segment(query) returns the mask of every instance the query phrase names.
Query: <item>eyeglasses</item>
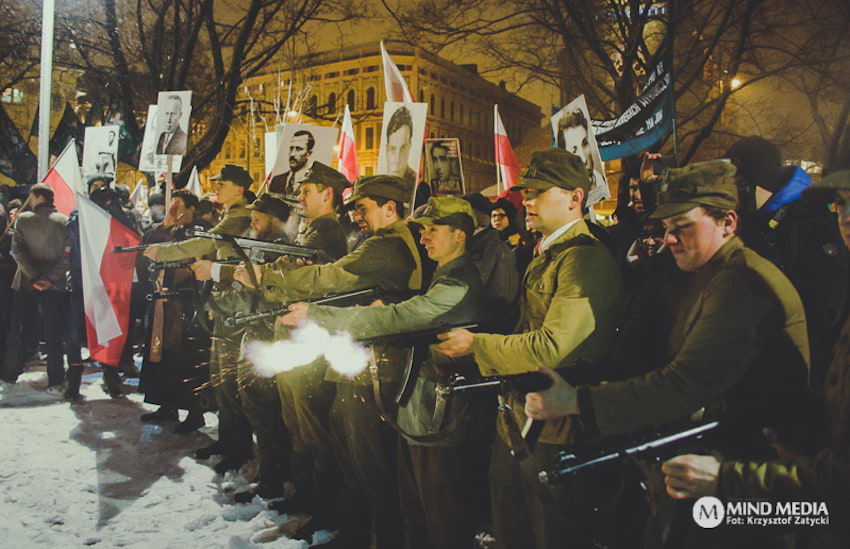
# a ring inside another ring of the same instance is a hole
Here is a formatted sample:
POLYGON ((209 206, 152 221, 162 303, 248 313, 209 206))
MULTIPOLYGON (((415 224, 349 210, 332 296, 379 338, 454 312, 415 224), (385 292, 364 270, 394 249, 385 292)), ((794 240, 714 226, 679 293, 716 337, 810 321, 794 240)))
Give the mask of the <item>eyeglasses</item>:
POLYGON ((502 218, 506 218, 507 216, 506 214, 502 213, 492 213, 491 216, 491 218, 501 219, 502 218))

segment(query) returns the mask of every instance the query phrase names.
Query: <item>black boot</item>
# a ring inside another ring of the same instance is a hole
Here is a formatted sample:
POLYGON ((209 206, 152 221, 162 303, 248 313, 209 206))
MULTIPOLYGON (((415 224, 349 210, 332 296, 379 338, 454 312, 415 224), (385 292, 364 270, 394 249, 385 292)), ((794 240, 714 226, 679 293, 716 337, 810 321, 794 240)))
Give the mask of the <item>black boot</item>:
POLYGON ((194 453, 194 458, 200 460, 207 459, 215 455, 220 455, 225 453, 225 445, 217 441, 210 445, 202 448, 197 449, 194 453))
POLYGON ((140 415, 140 421, 146 423, 158 423, 174 421, 178 421, 178 413, 176 408, 169 406, 160 406, 160 408, 153 412, 140 415))
POLYGON ((103 389, 111 398, 115 399, 124 397, 124 394, 122 390, 122 382, 116 367, 103 365, 103 389))
POLYGON ((174 434, 188 434, 196 431, 205 425, 203 413, 197 412, 190 412, 184 421, 175 426, 173 430, 174 434))
POLYGON ((83 398, 79 391, 81 386, 81 379, 83 372, 83 365, 70 365, 66 373, 67 382, 67 386, 63 396, 65 400, 73 403, 77 402, 81 402, 83 398))

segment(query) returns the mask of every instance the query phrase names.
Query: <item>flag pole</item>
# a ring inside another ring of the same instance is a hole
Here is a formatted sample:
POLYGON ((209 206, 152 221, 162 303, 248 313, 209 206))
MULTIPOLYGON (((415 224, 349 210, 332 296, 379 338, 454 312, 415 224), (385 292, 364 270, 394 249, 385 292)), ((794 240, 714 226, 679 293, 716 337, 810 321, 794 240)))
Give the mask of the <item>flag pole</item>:
POLYGON ((49 159, 50 123, 52 77, 54 38, 55 8, 55 0, 43 0, 41 56, 40 65, 39 103, 42 107, 39 111, 39 118, 38 127, 39 131, 38 142, 38 181, 42 180, 47 175, 49 159))

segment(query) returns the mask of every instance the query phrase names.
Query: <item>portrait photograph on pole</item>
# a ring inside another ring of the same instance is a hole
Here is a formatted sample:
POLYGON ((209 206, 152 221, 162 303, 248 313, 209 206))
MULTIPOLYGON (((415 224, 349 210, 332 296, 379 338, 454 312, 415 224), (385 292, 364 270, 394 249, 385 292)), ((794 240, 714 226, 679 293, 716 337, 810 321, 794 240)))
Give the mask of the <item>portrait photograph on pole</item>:
POLYGON ((157 170, 167 169, 168 164, 167 157, 171 156, 171 167, 173 173, 179 171, 182 163, 182 157, 186 154, 188 137, 190 131, 191 99, 192 93, 189 89, 184 91, 169 91, 159 92, 157 105, 155 158, 157 170))
POLYGON ((413 186, 416 182, 420 163, 428 105, 427 103, 408 103, 386 102, 384 108, 378 162, 376 173, 393 175, 404 178, 413 186))
POLYGON ((448 196, 465 194, 460 151, 460 140, 456 138, 426 138, 425 143, 425 150, 426 180, 430 185, 432 196, 448 196))
POLYGON ((82 166, 82 172, 85 177, 98 174, 115 177, 117 163, 119 126, 97 126, 95 127, 87 127, 85 131, 85 137, 82 166))
POLYGON ((139 163, 138 170, 144 172, 152 172, 157 171, 155 155, 156 146, 157 112, 157 105, 152 103, 148 108, 141 150, 139 157, 139 163))
POLYGON ((593 205, 601 200, 611 197, 604 171, 604 167, 592 128, 589 113, 584 95, 580 95, 550 118, 553 133, 557 146, 579 156, 584 162, 588 170, 592 174, 593 180, 587 199, 587 205, 593 205))
POLYGON ((330 166, 339 131, 337 128, 320 126, 308 124, 290 124, 282 125, 282 131, 276 132, 277 150, 273 166, 271 170, 272 177, 268 191, 283 195, 289 200, 296 201, 299 185, 315 161, 330 166))

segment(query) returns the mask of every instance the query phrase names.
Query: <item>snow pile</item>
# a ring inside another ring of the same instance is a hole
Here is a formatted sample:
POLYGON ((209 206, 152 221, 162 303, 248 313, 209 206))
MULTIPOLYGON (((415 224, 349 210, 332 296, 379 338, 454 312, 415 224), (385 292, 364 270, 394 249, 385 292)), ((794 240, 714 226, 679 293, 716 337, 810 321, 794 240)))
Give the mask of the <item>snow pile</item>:
POLYGON ((0 390, 0 464, 0 544, 4 547, 112 547, 182 549, 189 547, 244 549, 256 547, 298 549, 308 547, 306 542, 281 536, 281 531, 290 533, 305 520, 302 516, 291 517, 267 510, 263 503, 232 505, 229 491, 247 486, 245 478, 216 476, 210 465, 215 461, 199 462, 190 457, 195 449, 212 443, 216 418, 206 413, 207 426, 197 433, 186 436, 170 434, 171 425, 145 425, 137 418, 154 407, 142 403, 142 396, 133 392, 127 399, 110 400, 101 390, 99 373, 84 375, 82 391, 88 402, 72 406, 43 392, 47 382, 43 372, 25 372, 16 386, 0 390))

